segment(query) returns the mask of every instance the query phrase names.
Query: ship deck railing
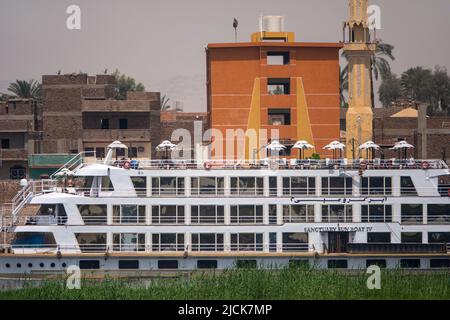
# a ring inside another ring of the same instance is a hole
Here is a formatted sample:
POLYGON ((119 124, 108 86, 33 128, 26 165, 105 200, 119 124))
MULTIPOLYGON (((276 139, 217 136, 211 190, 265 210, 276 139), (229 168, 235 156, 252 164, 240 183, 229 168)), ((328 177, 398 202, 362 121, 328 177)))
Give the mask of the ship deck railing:
MULTIPOLYGON (((170 159, 166 160, 162 159, 158 160, 138 159, 131 160, 127 159, 113 160, 107 162, 108 165, 119 167, 124 167, 128 161, 131 169, 140 170, 176 170, 197 169, 220 170, 247 170, 252 169, 285 170, 292 169, 299 170, 334 170, 338 169, 353 170, 357 170, 361 169, 366 170, 419 169, 448 169, 447 165, 444 161, 436 159, 424 160, 414 160, 410 159, 402 160, 395 159, 387 160, 376 159, 372 160, 327 159, 320 160, 310 159, 303 160, 295 159, 285 159, 273 158, 275 159, 251 160, 208 160, 202 161, 190 160, 170 159)), ((97 160, 98 163, 106 163, 102 160, 97 160)))

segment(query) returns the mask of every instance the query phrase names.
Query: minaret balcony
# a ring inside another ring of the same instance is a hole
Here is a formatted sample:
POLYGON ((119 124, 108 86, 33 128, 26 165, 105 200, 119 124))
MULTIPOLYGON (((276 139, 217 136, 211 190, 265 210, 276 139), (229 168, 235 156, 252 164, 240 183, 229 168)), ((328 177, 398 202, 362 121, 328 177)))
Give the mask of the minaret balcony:
POLYGON ((376 48, 376 43, 372 43, 354 42, 345 42, 344 45, 344 49, 346 52, 351 51, 370 51, 375 52, 376 48))

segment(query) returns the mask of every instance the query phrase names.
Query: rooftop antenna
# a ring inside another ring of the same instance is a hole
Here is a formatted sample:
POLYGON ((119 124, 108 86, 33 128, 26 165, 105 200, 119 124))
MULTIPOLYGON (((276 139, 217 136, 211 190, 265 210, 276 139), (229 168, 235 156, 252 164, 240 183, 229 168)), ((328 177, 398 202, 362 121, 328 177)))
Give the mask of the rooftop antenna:
POLYGON ((234 17, 233 23, 233 27, 235 30, 235 42, 237 42, 237 34, 238 20, 235 18, 234 17))

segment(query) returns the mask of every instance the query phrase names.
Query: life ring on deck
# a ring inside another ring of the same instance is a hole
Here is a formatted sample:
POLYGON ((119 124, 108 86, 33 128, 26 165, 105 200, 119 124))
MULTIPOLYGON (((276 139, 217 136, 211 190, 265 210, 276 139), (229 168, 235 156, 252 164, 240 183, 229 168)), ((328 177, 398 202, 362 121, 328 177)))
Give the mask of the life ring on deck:
POLYGON ((203 167, 204 165, 204 169, 209 170, 212 168, 212 163, 208 161, 206 162, 204 162, 203 167))
POLYGON ((360 165, 360 169, 362 170, 366 170, 368 166, 366 162, 361 162, 360 165))
POLYGON ((124 168, 126 169, 130 169, 131 165, 131 162, 128 160, 126 160, 123 165, 124 168))
POLYGON ((425 161, 423 162, 422 163, 422 169, 426 170, 430 168, 430 164, 426 161, 425 161))

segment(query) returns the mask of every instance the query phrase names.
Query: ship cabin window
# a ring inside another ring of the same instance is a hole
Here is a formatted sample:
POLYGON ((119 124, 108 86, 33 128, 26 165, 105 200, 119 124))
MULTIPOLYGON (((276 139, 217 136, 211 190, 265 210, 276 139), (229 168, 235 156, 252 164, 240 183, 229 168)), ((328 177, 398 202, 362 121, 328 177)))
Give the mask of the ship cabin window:
POLYGON ((263 195, 264 192, 263 177, 231 177, 231 194, 234 195, 238 194, 239 195, 263 195))
POLYGON ((224 251, 224 234, 206 233, 193 233, 191 237, 192 247, 192 251, 224 251))
POLYGON ((158 260, 158 269, 178 269, 178 261, 176 260, 158 260))
POLYGON ((200 269, 217 269, 218 264, 217 260, 198 260, 197 263, 197 268, 200 269))
POLYGON ((367 259, 366 262, 366 267, 369 268, 369 267, 374 265, 379 267, 380 268, 386 268, 387 264, 385 259, 367 259))
POLYGON ((269 217, 269 224, 273 225, 278 223, 277 215, 277 205, 273 204, 269 204, 269 213, 268 211, 269 217))
POLYGON ((269 251, 272 252, 276 252, 277 250, 277 233, 275 232, 270 232, 269 235, 269 251))
POLYGON ((315 177, 283 177, 283 195, 287 196, 300 195, 315 195, 315 177))
POLYGON ((224 177, 191 177, 191 195, 224 195, 224 177))
POLYGON ((352 222, 352 205, 322 205, 322 222, 330 223, 347 222, 352 222))
POLYGON ((256 269, 257 267, 257 261, 255 260, 244 259, 240 259, 236 261, 236 268, 245 269, 256 269))
POLYGON ((14 239, 11 244, 12 248, 46 248, 44 249, 51 248, 56 248, 56 241, 52 232, 16 232, 14 235, 14 239))
POLYGON ((450 204, 429 204, 427 205, 428 215, 428 223, 431 224, 450 224, 450 204))
POLYGON ((309 223, 314 222, 314 216, 315 212, 314 209, 314 205, 283 205, 283 223, 309 223))
POLYGON ((85 224, 90 225, 99 225, 106 224, 107 222, 107 205, 77 205, 78 209, 80 213, 85 224))
POLYGON ((239 224, 243 224, 247 223, 252 224, 259 224, 263 223, 263 205, 230 205, 231 217, 231 223, 234 224, 238 223, 239 224))
POLYGON ((102 176, 101 179, 101 191, 114 191, 114 188, 109 176, 102 176))
POLYGON ((139 269, 139 260, 119 260, 118 263, 118 268, 121 269, 139 269))
POLYGON ((72 178, 72 182, 75 188, 76 192, 81 192, 89 194, 90 191, 93 184, 94 177, 92 176, 77 176, 72 178))
POLYGON ((152 234, 152 251, 184 251, 185 247, 184 246, 184 233, 160 233, 158 234, 152 234))
POLYGON ((113 236, 113 250, 120 252, 132 252, 145 251, 145 233, 114 233, 113 236))
POLYGON ((402 223, 407 224, 421 224, 423 220, 423 205, 421 204, 402 204, 401 207, 401 217, 402 223))
POLYGON ((308 233, 305 233, 297 232, 295 233, 283 233, 282 236, 283 242, 282 249, 283 247, 283 252, 294 251, 298 252, 301 251, 308 251, 308 233))
POLYGON ((275 176, 270 176, 269 179, 269 195, 272 196, 276 196, 277 194, 277 177, 275 176))
POLYGON ((231 233, 231 251, 263 251, 263 233, 231 233))
POLYGON ((347 269, 348 267, 348 262, 347 260, 339 259, 329 259, 327 262, 327 267, 330 269, 347 269))
POLYGON ((184 206, 168 205, 163 205, 159 206, 152 206, 152 224, 184 224, 185 220, 185 213, 184 206))
POLYGON ((400 176, 401 194, 403 196, 417 196, 417 192, 413 182, 410 176, 402 176, 401 178, 400 176))
POLYGON ((352 195, 352 178, 350 177, 322 177, 322 195, 352 195))
POLYGON ((113 205, 113 223, 120 224, 142 224, 146 222, 146 218, 145 207, 144 205, 113 205))
POLYGON ((429 232, 428 235, 428 242, 431 243, 443 243, 450 244, 450 232, 429 232))
POLYGON ((55 224, 62 225, 67 222, 67 215, 63 204, 42 204, 39 209, 36 216, 27 218, 26 224, 30 225, 31 224, 55 224))
POLYGON ((184 195, 185 191, 184 177, 152 177, 152 195, 184 195))
POLYGON ((367 235, 367 243, 391 243, 391 233, 389 232, 368 232, 367 235))
POLYGON ((450 259, 430 259, 430 268, 450 268, 450 259))
POLYGON ((106 250, 106 233, 75 233, 75 236, 78 242, 81 252, 105 252, 106 250))
POLYGON ((89 270, 100 269, 100 261, 98 260, 80 260, 79 263, 79 268, 82 270, 89 270))
POLYGON ((289 95, 290 93, 290 79, 288 78, 271 78, 267 79, 267 91, 269 95, 289 95))
POLYGON ((208 205, 199 205, 197 206, 191 206, 191 224, 224 224, 224 206, 208 205))
POLYGON ((402 232, 401 235, 401 243, 422 243, 422 232, 402 232))
POLYGON ((305 259, 290 259, 288 263, 288 267, 292 269, 309 269, 311 268, 309 260, 305 259))
POLYGON ((135 190, 138 197, 146 197, 147 193, 147 180, 145 176, 132 176, 131 179, 132 182, 135 190))
POLYGON ((392 222, 392 205, 362 205, 361 210, 362 222, 370 222, 379 223, 392 222))
POLYGON ((390 177, 362 177, 361 180, 362 186, 362 190, 361 190, 363 195, 391 195, 392 193, 392 178, 390 177))
POLYGON ((280 52, 274 51, 276 52, 267 52, 267 65, 289 65, 290 61, 290 53, 288 52, 280 52))
POLYGON ((401 259, 400 262, 400 267, 403 268, 411 269, 416 268, 420 268, 421 262, 420 264, 420 259, 401 259))

